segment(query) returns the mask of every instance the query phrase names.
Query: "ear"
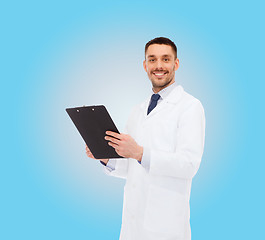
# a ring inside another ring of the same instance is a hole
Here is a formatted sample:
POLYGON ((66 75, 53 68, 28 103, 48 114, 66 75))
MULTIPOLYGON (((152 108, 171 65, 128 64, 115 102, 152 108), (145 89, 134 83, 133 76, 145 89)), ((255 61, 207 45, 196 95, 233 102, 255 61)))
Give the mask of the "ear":
POLYGON ((144 60, 143 63, 144 70, 147 72, 146 60, 144 60))
POLYGON ((175 72, 179 67, 179 60, 180 59, 176 58, 175 63, 175 72))

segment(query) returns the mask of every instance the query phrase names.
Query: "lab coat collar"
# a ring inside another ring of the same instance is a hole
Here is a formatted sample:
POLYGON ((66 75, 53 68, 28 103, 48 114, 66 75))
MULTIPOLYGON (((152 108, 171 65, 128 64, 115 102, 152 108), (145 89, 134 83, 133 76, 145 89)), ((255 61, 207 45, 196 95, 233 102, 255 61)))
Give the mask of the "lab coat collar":
POLYGON ((176 86, 168 96, 164 99, 166 102, 175 104, 179 102, 178 101, 182 98, 181 97, 184 91, 183 87, 181 85, 177 85, 179 86, 176 86))

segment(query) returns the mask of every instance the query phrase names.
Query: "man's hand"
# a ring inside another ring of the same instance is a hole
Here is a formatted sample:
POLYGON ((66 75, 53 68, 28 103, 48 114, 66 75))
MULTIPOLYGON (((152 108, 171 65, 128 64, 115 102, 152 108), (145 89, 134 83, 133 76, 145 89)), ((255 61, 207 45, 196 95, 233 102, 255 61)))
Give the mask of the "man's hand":
POLYGON ((87 146, 86 144, 86 153, 88 157, 96 160, 99 160, 105 163, 106 165, 108 163, 109 159, 96 159, 93 155, 90 150, 87 146))
POLYGON ((140 162, 142 159, 143 151, 143 147, 139 146, 131 136, 126 134, 121 134, 110 131, 107 131, 106 134, 110 136, 105 136, 105 139, 111 142, 108 143, 108 144, 113 147, 118 154, 123 157, 127 158, 131 158, 135 159, 140 162))

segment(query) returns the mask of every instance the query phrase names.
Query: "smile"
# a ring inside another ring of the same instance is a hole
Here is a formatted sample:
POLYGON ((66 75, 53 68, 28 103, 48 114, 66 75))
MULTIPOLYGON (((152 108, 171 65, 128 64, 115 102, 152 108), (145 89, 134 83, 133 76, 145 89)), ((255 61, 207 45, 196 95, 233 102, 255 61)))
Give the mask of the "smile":
POLYGON ((159 77, 163 76, 167 74, 167 72, 161 73, 156 73, 154 72, 153 74, 158 77, 159 77))

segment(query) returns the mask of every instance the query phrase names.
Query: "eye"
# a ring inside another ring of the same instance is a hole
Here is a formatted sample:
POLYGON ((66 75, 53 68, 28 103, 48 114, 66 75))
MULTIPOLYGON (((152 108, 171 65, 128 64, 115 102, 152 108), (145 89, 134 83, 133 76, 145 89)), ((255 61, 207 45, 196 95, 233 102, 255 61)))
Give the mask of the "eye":
POLYGON ((166 61, 166 62, 170 60, 167 58, 165 58, 164 61, 166 61))
POLYGON ((154 59, 149 59, 149 62, 154 62, 156 60, 154 59))

